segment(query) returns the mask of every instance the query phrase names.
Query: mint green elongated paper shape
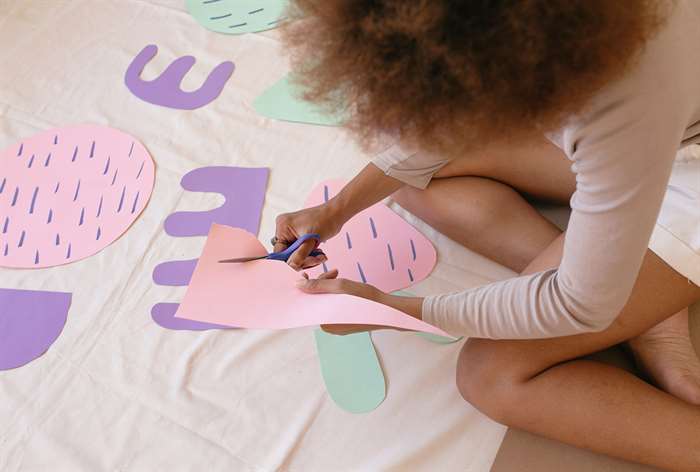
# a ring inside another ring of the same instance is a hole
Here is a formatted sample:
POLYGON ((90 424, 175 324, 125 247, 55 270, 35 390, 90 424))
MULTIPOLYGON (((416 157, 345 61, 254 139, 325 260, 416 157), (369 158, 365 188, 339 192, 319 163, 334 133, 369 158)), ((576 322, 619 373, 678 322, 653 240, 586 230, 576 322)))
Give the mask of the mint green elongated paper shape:
POLYGON ((302 99, 302 91, 290 81, 289 76, 286 76, 269 88, 253 102, 253 106, 257 113, 266 117, 279 120, 302 123, 330 126, 339 126, 343 121, 342 116, 330 114, 322 110, 317 106, 302 99))
MULTIPOLYGON (((416 333, 420 336, 432 342, 440 344, 450 344, 458 341, 462 339, 462 337, 453 338, 449 337, 441 336, 430 333, 416 333)), ((416 296, 411 293, 402 290, 392 292, 392 295, 411 297, 416 296)))
POLYGON ((288 5, 288 0, 186 0, 187 8, 191 15, 205 28, 216 32, 228 34, 238 34, 256 32, 267 30, 277 27, 282 20, 288 5))
POLYGON ((322 375, 330 396, 339 407, 351 413, 365 413, 371 411, 381 404, 386 395, 386 388, 385 379, 369 334, 365 332, 341 336, 329 334, 318 328, 315 332, 315 337, 322 375))

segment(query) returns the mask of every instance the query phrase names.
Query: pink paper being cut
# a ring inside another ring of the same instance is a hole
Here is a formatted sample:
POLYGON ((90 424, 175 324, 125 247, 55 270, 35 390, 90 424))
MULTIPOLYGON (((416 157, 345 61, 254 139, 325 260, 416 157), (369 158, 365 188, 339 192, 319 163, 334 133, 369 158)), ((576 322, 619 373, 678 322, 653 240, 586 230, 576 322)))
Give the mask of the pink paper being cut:
POLYGON ((221 259, 260 255, 266 255, 266 250, 253 235, 243 230, 215 224, 211 229, 204 249, 184 298, 177 312, 177 317, 198 321, 245 328, 280 329, 327 324, 362 324, 381 325, 442 335, 447 335, 442 330, 387 306, 368 300, 348 295, 326 294, 305 294, 294 286, 301 276, 286 264, 278 261, 264 260, 235 264, 218 263, 221 259))

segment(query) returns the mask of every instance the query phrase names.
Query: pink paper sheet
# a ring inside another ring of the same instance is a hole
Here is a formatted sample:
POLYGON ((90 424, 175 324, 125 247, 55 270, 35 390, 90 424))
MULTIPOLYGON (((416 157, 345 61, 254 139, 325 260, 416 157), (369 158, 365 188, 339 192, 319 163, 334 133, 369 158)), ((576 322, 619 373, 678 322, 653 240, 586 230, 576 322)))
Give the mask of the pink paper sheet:
MULTIPOLYGON (((352 280, 369 283, 386 292, 391 292, 405 288, 426 278, 436 265, 436 252, 434 246, 425 236, 382 203, 378 203, 356 215, 345 224, 339 234, 320 246, 328 256, 328 262, 307 272, 316 277, 325 270, 335 268, 339 270, 339 276, 352 280)), ((345 182, 341 180, 330 180, 321 183, 310 194, 306 202, 307 207, 321 204, 336 195, 344 186, 345 182)))
POLYGON ((146 206, 153 188, 155 170, 153 160, 143 145, 130 135, 109 127, 93 125, 81 125, 48 130, 21 141, 0 152, 0 266, 18 268, 40 268, 69 263, 93 255, 110 244, 125 232, 146 206))
POLYGON ((177 312, 177 317, 198 321, 245 328, 280 329, 327 324, 369 324, 390 326, 446 336, 442 330, 389 307, 364 299, 347 295, 327 294, 312 295, 301 292, 294 284, 301 276, 287 265, 278 261, 263 260, 237 264, 223 264, 217 262, 222 259, 266 254, 266 250, 253 235, 243 230, 215 224, 211 229, 204 249, 184 298, 177 312))

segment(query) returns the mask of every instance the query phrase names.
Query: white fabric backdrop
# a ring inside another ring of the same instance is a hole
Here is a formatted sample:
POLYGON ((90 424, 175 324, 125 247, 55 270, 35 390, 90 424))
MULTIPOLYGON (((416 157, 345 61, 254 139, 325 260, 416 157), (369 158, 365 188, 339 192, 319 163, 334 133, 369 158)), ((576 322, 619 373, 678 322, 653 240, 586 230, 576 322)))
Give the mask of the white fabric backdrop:
MULTIPOLYGON (((298 208, 318 180, 352 177, 368 160, 339 129, 269 121, 254 114, 251 101, 288 70, 274 33, 228 37, 205 30, 186 13, 183 0, 0 0, 0 148, 47 128, 85 122, 114 126, 135 136, 147 146, 157 163, 156 185, 148 208, 123 237, 97 255, 67 266, 35 271, 0 269, 0 287, 69 291, 74 296, 65 331, 45 356, 22 368, 0 373, 0 471, 36 470, 69 471, 289 470, 310 471, 347 470, 488 470, 505 431, 462 401, 454 385, 454 366, 461 343, 437 346, 409 333, 381 332, 373 336, 388 382, 387 400, 370 414, 354 415, 343 412, 329 399, 321 378, 311 329, 280 331, 175 332, 160 328, 150 319, 150 307, 158 301, 178 301, 183 289, 155 286, 150 279, 154 265, 166 260, 197 256, 204 238, 171 239, 162 230, 163 219, 175 209, 208 209, 221 203, 219 195, 183 193, 178 181, 188 170, 207 165, 267 166, 272 169, 259 237, 266 241, 273 233, 276 214, 298 208), (123 84, 123 75, 132 58, 147 44, 158 44, 159 53, 143 76, 152 79, 177 57, 191 53, 199 60, 185 80, 185 87, 197 87, 215 64, 232 59, 237 69, 218 100, 191 113, 154 106, 133 97, 123 84)), ((410 219, 438 246, 439 264, 431 277, 411 290, 420 294, 458 289, 509 276, 510 272, 458 246, 408 215, 410 219)))

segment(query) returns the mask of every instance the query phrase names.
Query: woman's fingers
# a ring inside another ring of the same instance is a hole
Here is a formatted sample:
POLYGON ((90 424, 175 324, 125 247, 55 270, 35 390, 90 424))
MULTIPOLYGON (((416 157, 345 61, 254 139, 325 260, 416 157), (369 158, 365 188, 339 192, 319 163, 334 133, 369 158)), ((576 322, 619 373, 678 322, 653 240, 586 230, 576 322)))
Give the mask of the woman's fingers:
POLYGON ((345 293, 349 293, 350 286, 347 280, 334 278, 320 278, 318 279, 305 279, 297 281, 297 287, 304 292, 313 294, 328 293, 340 294, 345 293))
POLYGON ((339 273, 337 269, 333 269, 331 270, 323 273, 317 278, 320 279, 336 279, 339 273))
POLYGON ((315 249, 317 245, 317 241, 313 239, 309 239, 302 243, 299 247, 289 258, 287 262, 293 269, 298 270, 304 268, 304 261, 308 258, 310 253, 315 249))

